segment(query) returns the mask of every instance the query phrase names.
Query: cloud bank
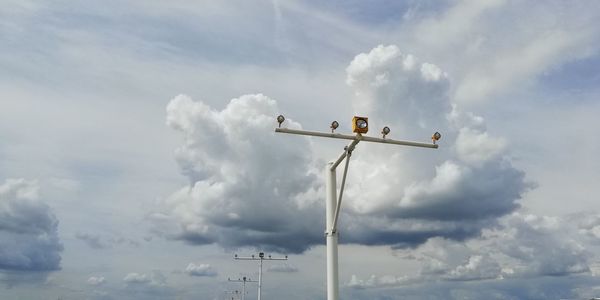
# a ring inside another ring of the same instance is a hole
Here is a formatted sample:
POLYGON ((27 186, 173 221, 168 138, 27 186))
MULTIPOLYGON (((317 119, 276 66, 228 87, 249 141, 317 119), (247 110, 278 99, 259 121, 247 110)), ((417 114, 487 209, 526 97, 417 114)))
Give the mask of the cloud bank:
MULTIPOLYGON (((479 236, 483 229, 495 226, 498 219, 520 208, 518 201, 532 185, 526 182, 524 172, 513 167, 506 153, 506 140, 488 134, 484 118, 461 110, 449 99, 450 76, 436 65, 421 61, 413 55, 401 53, 398 46, 382 46, 356 56, 347 68, 347 83, 357 96, 351 101, 357 115, 369 115, 373 129, 388 124, 392 129, 391 138, 427 140, 436 129, 444 132, 441 150, 393 149, 379 145, 359 144, 352 159, 340 225, 343 242, 370 245, 390 245, 394 247, 415 247, 434 237, 462 240, 479 236)), ((161 210, 151 215, 159 233, 194 244, 218 244, 226 248, 250 246, 269 251, 300 252, 324 241, 322 234, 324 220, 322 163, 306 138, 274 135, 275 118, 280 112, 276 101, 261 94, 242 96, 232 100, 221 111, 183 95, 175 97, 167 106, 167 125, 183 134, 183 143, 174 154, 183 174, 189 179, 190 185, 179 190, 163 203, 161 210)), ((286 120, 285 127, 302 128, 295 120, 286 120)))
POLYGON ((593 265, 598 258, 598 238, 589 234, 595 230, 599 218, 598 214, 573 215, 562 217, 542 217, 528 214, 514 213, 501 219, 498 227, 484 230, 481 236, 464 243, 442 238, 432 238, 415 249, 397 251, 401 257, 420 262, 420 271, 414 276, 373 275, 367 279, 361 279, 354 275, 346 285, 353 288, 377 288, 429 282, 471 281, 491 279, 503 279, 536 278, 546 276, 558 277, 579 274, 589 274, 593 265))

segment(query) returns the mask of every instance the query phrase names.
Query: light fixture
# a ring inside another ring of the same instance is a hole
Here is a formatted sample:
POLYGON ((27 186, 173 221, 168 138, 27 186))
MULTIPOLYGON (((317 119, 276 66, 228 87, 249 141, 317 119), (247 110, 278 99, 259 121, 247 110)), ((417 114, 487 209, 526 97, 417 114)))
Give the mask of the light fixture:
POLYGON ((386 135, 390 133, 391 130, 390 129, 388 126, 385 126, 382 130, 382 132, 381 132, 383 136, 384 140, 386 136, 386 135))
POLYGON ((366 117, 362 117, 354 116, 352 122, 352 126, 353 132, 358 133, 367 133, 368 131, 368 118, 366 117))
POLYGON ((339 127, 339 123, 337 121, 333 121, 330 126, 330 127, 332 131, 332 133, 339 127))
POLYGON ((281 124, 285 121, 285 117, 283 115, 279 115, 277 118, 277 122, 279 123, 279 127, 281 127, 281 124))
POLYGON ((437 141, 441 139, 441 134, 439 132, 435 132, 432 136, 432 140, 433 144, 436 144, 436 140, 437 141))

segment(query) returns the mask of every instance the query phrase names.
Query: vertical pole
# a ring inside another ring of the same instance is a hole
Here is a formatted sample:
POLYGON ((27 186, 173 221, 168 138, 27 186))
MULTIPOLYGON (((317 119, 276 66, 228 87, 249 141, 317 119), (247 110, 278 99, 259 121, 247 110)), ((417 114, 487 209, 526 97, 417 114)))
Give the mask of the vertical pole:
POLYGON ((261 300, 261 295, 262 277, 262 271, 263 257, 260 257, 259 274, 258 291, 258 300, 261 300))
POLYGON ((327 163, 326 172, 326 231, 327 263, 327 300, 338 300, 339 287, 338 284, 338 232, 331 232, 334 220, 334 216, 337 202, 336 191, 336 172, 334 168, 332 171, 333 162, 327 163))
POLYGON ((242 295, 241 300, 245 300, 245 291, 246 277, 243 277, 243 284, 242 295))

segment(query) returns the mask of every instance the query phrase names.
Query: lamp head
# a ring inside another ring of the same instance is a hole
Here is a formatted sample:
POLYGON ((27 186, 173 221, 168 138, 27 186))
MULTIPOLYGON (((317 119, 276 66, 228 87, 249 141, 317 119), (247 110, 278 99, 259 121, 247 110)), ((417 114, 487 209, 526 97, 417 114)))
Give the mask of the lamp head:
POLYGON ((366 117, 362 117, 354 116, 352 120, 352 128, 354 133, 359 133, 363 134, 368 132, 368 118, 366 117))
POLYGON ((332 133, 339 127, 339 123, 337 121, 333 121, 330 126, 330 127, 332 131, 332 133))
POLYGON ((432 140, 433 144, 436 144, 437 141, 441 139, 441 134, 439 132, 435 132, 432 136, 432 140))
POLYGON ((279 115, 277 118, 277 122, 279 123, 279 127, 281 127, 281 124, 285 121, 285 117, 283 115, 279 115))
POLYGON ((385 126, 382 130, 382 132, 381 132, 383 136, 384 139, 388 133, 389 134, 391 131, 389 127, 387 126, 385 126))

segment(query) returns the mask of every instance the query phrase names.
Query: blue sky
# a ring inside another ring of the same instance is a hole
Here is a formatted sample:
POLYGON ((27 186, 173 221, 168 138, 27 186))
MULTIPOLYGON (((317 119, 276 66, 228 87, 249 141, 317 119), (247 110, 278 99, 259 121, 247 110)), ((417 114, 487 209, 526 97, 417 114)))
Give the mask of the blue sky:
MULTIPOLYGON (((326 131, 333 119, 340 121, 339 132, 349 132, 353 114, 369 115, 372 127, 390 126, 392 138, 427 142, 432 132, 443 132, 438 151, 360 144, 353 156, 341 217, 340 278, 342 299, 582 299, 600 295, 600 217, 597 197, 600 142, 594 136, 600 110, 600 48, 599 3, 595 1, 390 1, 202 1, 102 1, 5 1, 0 6, 0 295, 4 299, 223 299, 224 291, 239 288, 226 280, 243 276, 257 277, 255 264, 233 260, 234 253, 249 255, 259 251, 291 257, 287 265, 275 263, 265 273, 264 298, 325 299, 324 194, 323 166, 343 150, 344 142, 275 135, 276 115, 285 114, 287 127, 326 131)), ((255 287, 250 286, 247 299, 255 299, 255 287)))

